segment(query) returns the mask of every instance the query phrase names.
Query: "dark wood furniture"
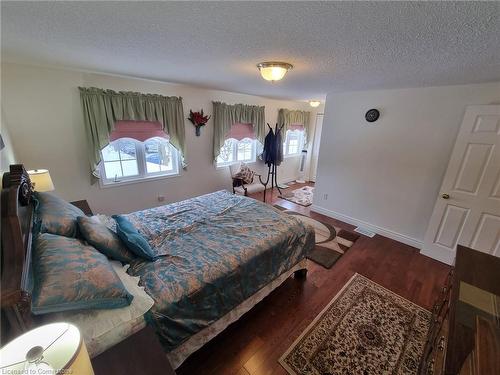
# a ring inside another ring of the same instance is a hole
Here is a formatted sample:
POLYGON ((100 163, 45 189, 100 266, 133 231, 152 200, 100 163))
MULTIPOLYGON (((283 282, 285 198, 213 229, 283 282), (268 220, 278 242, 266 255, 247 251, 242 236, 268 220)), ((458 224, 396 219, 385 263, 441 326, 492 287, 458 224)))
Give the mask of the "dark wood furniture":
POLYGON ((453 280, 454 268, 448 274, 444 285, 441 289, 439 296, 432 310, 431 324, 419 369, 419 375, 441 374, 443 372, 438 369, 444 369, 446 338, 448 334, 448 323, 449 311, 451 303, 451 291, 453 280))
POLYGON ((32 197, 33 187, 28 174, 22 164, 10 165, 9 172, 4 173, 2 180, 1 203, 1 237, 2 251, 1 287, 0 296, 2 314, 8 322, 8 331, 2 333, 2 341, 16 336, 27 330, 31 323, 30 305, 31 297, 29 292, 28 279, 31 267, 31 245, 32 241, 33 209, 32 197))
POLYGON ((87 216, 92 216, 93 214, 93 213, 87 201, 88 200, 77 200, 79 201, 75 201, 69 202, 73 205, 77 207, 83 211, 87 216))
POLYGON ((462 367, 459 375, 496 375, 500 374, 500 328, 490 320, 477 316, 475 324, 476 328, 474 344, 474 348, 467 358, 462 367))
MULTIPOLYGON (((245 181, 241 178, 236 177, 232 177, 232 182, 233 194, 237 194, 236 193, 235 187, 239 187, 243 188, 244 192, 244 196, 248 196, 248 186, 252 185, 256 182, 252 182, 251 184, 245 183, 245 181)), ((265 191, 267 187, 267 183, 265 184, 263 183, 261 175, 254 172, 254 181, 257 176, 261 185, 262 184, 264 188, 263 190, 265 193, 265 191)))
MULTIPOLYGON (((459 374, 466 360, 476 346, 476 359, 480 358, 483 364, 491 360, 487 352, 475 345, 478 333, 477 316, 494 325, 500 325, 500 258, 458 245, 455 269, 451 271, 446 283, 434 307, 431 325, 419 370, 419 374, 439 374, 454 375, 459 374), (481 349, 481 357, 477 355, 481 349)), ((496 351, 492 355, 500 362, 500 351, 496 351)))
MULTIPOLYGON (((473 287, 473 293, 488 293, 492 299, 496 297, 497 307, 500 307, 500 258, 462 246, 458 246, 452 295, 453 303, 450 310, 449 339, 448 348, 446 352, 446 374, 454 374, 458 373, 464 361, 473 348, 475 332, 474 320, 476 315, 483 316, 488 319, 496 319, 497 325, 500 321, 500 316, 491 315, 477 305, 472 305, 473 302, 467 300, 466 293, 473 287)), ((500 353, 497 354, 500 359, 500 353)))
POLYGON ((92 366, 96 375, 121 374, 152 374, 156 373, 166 375, 175 375, 175 372, 169 362, 158 340, 154 331, 151 327, 147 327, 124 340, 118 344, 92 359, 92 366))

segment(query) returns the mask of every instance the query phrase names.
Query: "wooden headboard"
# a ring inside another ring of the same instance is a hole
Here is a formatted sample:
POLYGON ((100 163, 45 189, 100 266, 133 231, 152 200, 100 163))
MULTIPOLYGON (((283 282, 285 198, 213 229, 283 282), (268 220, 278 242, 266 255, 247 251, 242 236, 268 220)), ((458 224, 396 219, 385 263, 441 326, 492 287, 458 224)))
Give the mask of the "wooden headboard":
POLYGON ((31 320, 30 305, 31 298, 28 286, 28 278, 31 266, 31 250, 34 206, 32 197, 33 186, 27 172, 22 164, 10 165, 10 171, 4 174, 2 180, 1 203, 1 243, 2 247, 1 290, 0 298, 2 311, 5 315, 14 334, 18 334, 27 329, 31 320))

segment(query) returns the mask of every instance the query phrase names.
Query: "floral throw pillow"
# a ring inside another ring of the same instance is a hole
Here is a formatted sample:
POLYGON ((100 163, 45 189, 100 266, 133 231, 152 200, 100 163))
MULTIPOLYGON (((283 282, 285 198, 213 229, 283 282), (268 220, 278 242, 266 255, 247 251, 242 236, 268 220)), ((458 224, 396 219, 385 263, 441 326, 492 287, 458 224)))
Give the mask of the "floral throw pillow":
POLYGON ((68 237, 76 237, 78 229, 77 218, 79 216, 85 216, 85 214, 77 207, 52 194, 44 192, 35 192, 35 199, 38 201, 36 210, 37 218, 41 226, 39 231, 43 233, 45 232, 68 237))
POLYGON ((254 176, 255 172, 252 171, 246 164, 242 163, 240 169, 234 176, 234 178, 237 178, 242 179, 245 184, 251 184, 253 181, 254 176))
POLYGON ((129 263, 136 257, 122 242, 118 235, 106 226, 95 216, 91 217, 81 216, 77 218, 80 233, 85 240, 92 246, 108 257, 114 259, 124 262, 129 263))

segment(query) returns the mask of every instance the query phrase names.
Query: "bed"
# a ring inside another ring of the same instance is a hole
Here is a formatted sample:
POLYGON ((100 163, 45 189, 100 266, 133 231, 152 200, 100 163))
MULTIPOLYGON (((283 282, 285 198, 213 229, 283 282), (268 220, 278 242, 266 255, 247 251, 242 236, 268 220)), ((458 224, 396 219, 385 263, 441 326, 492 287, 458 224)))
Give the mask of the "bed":
MULTIPOLYGON (((144 290, 154 302, 148 312, 127 322, 95 342, 86 341, 91 355, 96 355, 148 324, 154 327, 172 365, 176 368, 191 354, 238 319, 294 273, 305 276, 307 252, 314 246, 314 231, 295 218, 261 202, 224 191, 213 193, 176 203, 123 215, 149 243, 154 253, 154 260, 134 259, 126 271, 130 277, 139 277, 144 290)), ((21 331, 40 321, 30 313, 30 300, 31 249, 33 228, 32 189, 29 178, 21 165, 13 165, 3 181, 2 200, 2 235, 4 266, 2 273, 2 308, 6 308, 9 321, 21 331)))

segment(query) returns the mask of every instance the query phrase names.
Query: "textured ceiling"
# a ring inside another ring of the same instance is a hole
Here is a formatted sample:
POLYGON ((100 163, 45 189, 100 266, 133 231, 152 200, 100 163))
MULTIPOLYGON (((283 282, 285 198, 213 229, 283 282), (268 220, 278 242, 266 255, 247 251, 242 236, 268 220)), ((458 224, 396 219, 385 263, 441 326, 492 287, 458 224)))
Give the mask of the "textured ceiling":
POLYGON ((370 2, 78 2, 1 2, 2 57, 4 61, 63 66, 188 84, 273 97, 302 99, 323 98, 327 92, 364 89, 410 87, 470 83, 500 80, 500 2, 370 2), (259 78, 255 64, 265 60, 282 60, 294 64, 295 68, 281 82, 272 84, 259 78))

